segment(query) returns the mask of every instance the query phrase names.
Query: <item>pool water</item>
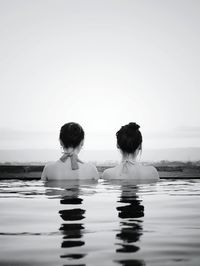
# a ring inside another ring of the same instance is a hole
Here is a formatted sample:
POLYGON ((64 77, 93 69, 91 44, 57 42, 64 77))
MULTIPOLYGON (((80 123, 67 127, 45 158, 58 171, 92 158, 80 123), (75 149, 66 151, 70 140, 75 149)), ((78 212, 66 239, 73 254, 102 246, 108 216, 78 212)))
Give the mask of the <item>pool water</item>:
POLYGON ((156 265, 175 265, 200 266, 200 180, 162 180, 156 183, 138 184, 131 182, 111 182, 99 180, 98 182, 53 182, 10 180, 1 180, 0 185, 0 265, 30 266, 35 265, 61 266, 74 265, 78 266, 89 265, 102 265, 106 266, 119 265, 127 266, 156 265))

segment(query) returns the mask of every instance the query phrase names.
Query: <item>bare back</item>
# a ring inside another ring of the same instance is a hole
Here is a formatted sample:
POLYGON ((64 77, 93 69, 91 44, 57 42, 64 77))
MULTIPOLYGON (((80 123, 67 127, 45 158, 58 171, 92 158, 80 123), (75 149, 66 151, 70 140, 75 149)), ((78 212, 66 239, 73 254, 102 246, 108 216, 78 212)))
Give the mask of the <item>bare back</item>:
POLYGON ((91 164, 87 163, 78 163, 80 169, 74 170, 71 169, 71 164, 70 160, 68 160, 64 163, 59 160, 58 161, 51 163, 47 164, 44 169, 42 175, 41 179, 44 180, 65 180, 94 179, 98 179, 98 172, 95 166, 91 164))
POLYGON ((134 164, 120 163, 120 164, 113 168, 110 168, 104 171, 102 177, 104 179, 120 179, 144 180, 150 180, 148 179, 154 180, 158 180, 159 178, 159 176, 157 170, 152 166, 146 166, 138 163, 134 164))

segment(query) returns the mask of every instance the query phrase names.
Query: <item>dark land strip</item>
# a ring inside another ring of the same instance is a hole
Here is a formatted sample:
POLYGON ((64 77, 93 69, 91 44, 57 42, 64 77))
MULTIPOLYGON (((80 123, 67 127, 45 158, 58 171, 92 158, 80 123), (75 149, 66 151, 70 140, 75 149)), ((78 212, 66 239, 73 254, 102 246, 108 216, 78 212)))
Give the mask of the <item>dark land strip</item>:
MULTIPOLYGON (((39 165, 19 164, 13 165, 15 164, 1 164, 0 167, 0 179, 16 179, 27 180, 40 179, 42 171, 44 167, 44 165, 39 165)), ((154 165, 158 171, 161 179, 200 179, 200 166, 192 164, 192 165, 185 163, 187 164, 175 165, 154 165)), ((112 167, 109 165, 96 165, 101 177, 102 172, 106 169, 112 167)))

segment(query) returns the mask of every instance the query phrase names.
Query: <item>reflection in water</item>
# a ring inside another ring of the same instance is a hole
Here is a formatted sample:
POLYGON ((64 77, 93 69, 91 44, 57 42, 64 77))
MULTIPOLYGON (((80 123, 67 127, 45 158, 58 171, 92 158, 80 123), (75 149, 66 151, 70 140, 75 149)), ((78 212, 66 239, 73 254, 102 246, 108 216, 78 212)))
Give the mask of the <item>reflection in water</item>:
MULTIPOLYGON (((73 223, 69 222, 71 223, 63 223, 60 228, 59 230, 61 231, 64 236, 63 237, 63 241, 61 245, 62 248, 68 248, 84 246, 85 242, 78 239, 82 239, 83 235, 82 231, 83 231, 85 227, 83 223, 73 223)), ((79 221, 84 219, 85 218, 83 215, 86 211, 80 208, 74 208, 72 209, 63 209, 59 211, 60 216, 65 222, 74 221, 79 221)), ((70 196, 66 195, 62 197, 60 201, 61 205, 73 205, 74 201, 76 206, 77 203, 78 204, 82 204, 82 200, 79 196, 79 187, 76 187, 76 189, 73 188, 73 194, 71 194, 72 190, 72 188, 66 188, 66 191, 70 190, 70 196)), ((82 258, 86 255, 84 254, 64 254, 66 255, 61 255, 61 258, 69 258, 78 259, 82 258)))
MULTIPOLYGON (((120 223, 120 232, 116 234, 116 238, 120 240, 123 243, 118 243, 118 247, 119 246, 116 250, 117 253, 133 253, 138 252, 139 248, 136 244, 139 240, 143 230, 142 224, 143 220, 139 218, 144 217, 144 207, 141 202, 137 194, 138 186, 133 184, 123 182, 121 185, 121 194, 119 202, 127 205, 117 207, 118 214, 119 218, 124 219, 120 223)), ((118 260, 117 262, 122 265, 127 266, 131 265, 132 266, 140 266, 145 264, 143 260, 133 260, 127 259, 129 260, 118 260)))
POLYGON ((82 233, 81 232, 84 228, 83 224, 78 224, 74 223, 76 224, 62 224, 59 230, 62 231, 62 232, 64 235, 63 239, 69 239, 76 238, 74 239, 80 238, 82 237, 82 233))
MULTIPOLYGON (((83 200, 80 196, 80 181, 64 181, 51 181, 46 183, 46 185, 48 188, 48 195, 52 195, 56 196, 56 195, 60 197, 60 207, 59 214, 63 221, 64 221, 61 225, 59 229, 63 236, 63 240, 61 244, 61 248, 69 252, 66 252, 59 257, 66 260, 70 261, 79 260, 85 257, 87 255, 84 253, 82 253, 80 248, 85 245, 83 238, 85 226, 83 221, 84 221, 86 211, 82 207, 83 200), (49 189, 50 187, 54 190, 49 189)), ((84 266, 86 264, 77 264, 84 266)))
POLYGON ((60 210, 59 213, 61 217, 64 221, 70 221, 81 220, 85 218, 83 215, 85 212, 86 211, 79 208, 74 208, 76 209, 64 210, 60 210))
POLYGON ((118 263, 124 266, 145 266, 145 262, 141 260, 120 260, 116 262, 118 262, 118 263))
MULTIPOLYGON (((87 252, 85 248, 84 234, 86 225, 85 224, 86 211, 83 207, 84 200, 80 195, 86 195, 87 187, 86 190, 82 183, 80 187, 80 181, 72 182, 60 182, 51 181, 46 183, 47 189, 47 195, 59 198, 60 202, 60 207, 58 213, 62 220, 59 230, 62 235, 61 249, 62 253, 59 257, 64 261, 62 266, 69 265, 86 265, 84 260, 87 255, 87 252)), ((126 266, 143 266, 145 265, 144 261, 132 258, 131 256, 139 250, 138 242, 143 232, 143 226, 142 226, 144 214, 144 208, 137 194, 138 190, 138 185, 127 183, 120 183, 121 194, 118 205, 116 208, 118 212, 118 216, 120 220, 120 230, 117 232, 116 237, 118 241, 116 249, 117 257, 119 254, 119 258, 113 260, 114 263, 126 266), (127 259, 124 258, 126 254, 127 259)), ((91 184, 89 184, 89 185, 91 189, 91 184)))

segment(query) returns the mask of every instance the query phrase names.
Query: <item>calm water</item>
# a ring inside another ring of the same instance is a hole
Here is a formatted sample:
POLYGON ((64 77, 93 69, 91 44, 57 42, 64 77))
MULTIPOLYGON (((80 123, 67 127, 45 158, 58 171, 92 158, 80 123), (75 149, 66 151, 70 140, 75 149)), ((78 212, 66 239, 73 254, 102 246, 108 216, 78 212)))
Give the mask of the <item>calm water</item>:
POLYGON ((111 183, 103 181, 96 183, 44 183, 40 181, 28 181, 6 180, 0 182, 0 265, 18 266, 43 265, 54 266, 75 265, 79 266, 86 265, 121 265, 125 266, 156 265, 195 265, 200 266, 200 180, 165 180, 152 184, 136 184, 128 182, 120 183, 111 183))

